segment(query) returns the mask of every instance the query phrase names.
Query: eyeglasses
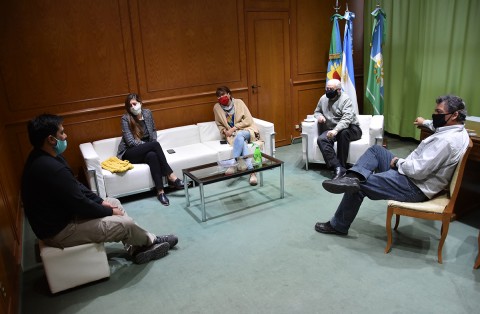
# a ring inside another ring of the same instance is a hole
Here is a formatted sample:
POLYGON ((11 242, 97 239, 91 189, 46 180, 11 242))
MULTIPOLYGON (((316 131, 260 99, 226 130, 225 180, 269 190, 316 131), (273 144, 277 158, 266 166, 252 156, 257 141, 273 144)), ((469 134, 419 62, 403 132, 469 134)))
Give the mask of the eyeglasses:
POLYGON ((337 88, 325 88, 326 91, 333 91, 337 90, 337 88))

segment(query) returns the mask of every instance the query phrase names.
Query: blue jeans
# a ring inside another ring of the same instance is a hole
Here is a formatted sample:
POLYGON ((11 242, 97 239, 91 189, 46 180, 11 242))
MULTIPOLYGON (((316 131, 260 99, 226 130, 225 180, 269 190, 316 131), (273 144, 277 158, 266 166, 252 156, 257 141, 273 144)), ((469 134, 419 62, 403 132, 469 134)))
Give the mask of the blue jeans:
POLYGON ((429 200, 418 187, 411 182, 407 176, 401 174, 396 170, 390 168, 390 163, 394 156, 391 152, 379 145, 374 145, 369 148, 360 158, 354 166, 346 172, 354 172, 361 175, 365 179, 360 181, 360 191, 353 193, 345 193, 333 217, 330 221, 331 225, 337 230, 341 232, 347 232, 350 226, 357 214, 365 196, 373 200, 393 200, 405 202, 420 202, 429 200))
MULTIPOLYGON (((248 145, 247 145, 250 140, 250 132, 246 130, 239 130, 241 131, 237 131, 233 144, 233 158, 236 158, 240 156, 245 156, 249 154, 248 145)), ((252 163, 250 158, 245 160, 247 167, 249 170, 253 169, 252 163)))

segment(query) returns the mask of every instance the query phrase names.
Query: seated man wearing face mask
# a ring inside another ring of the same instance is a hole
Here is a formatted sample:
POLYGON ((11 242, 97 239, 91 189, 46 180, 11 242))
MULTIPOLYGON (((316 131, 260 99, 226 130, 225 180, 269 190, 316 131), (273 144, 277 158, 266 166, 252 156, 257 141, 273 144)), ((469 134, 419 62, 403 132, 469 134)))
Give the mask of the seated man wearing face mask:
POLYGON ((326 89, 326 94, 321 97, 314 112, 314 116, 317 120, 319 124, 319 134, 317 141, 319 148, 328 167, 334 169, 334 179, 340 178, 346 174, 346 163, 349 152, 350 142, 360 139, 362 134, 357 116, 351 100, 347 94, 341 92, 341 82, 336 79, 332 79, 327 82, 326 89), (334 151, 334 142, 337 142, 337 153, 334 151))
POLYGON ((127 215, 118 199, 112 198, 102 199, 76 179, 62 154, 67 147, 67 136, 62 125, 63 119, 57 115, 43 114, 28 122, 28 135, 33 148, 26 161, 22 177, 21 190, 21 196, 26 216, 36 236, 50 246, 61 248, 75 246, 88 243, 115 242, 122 241, 126 249, 132 256, 134 262, 140 264, 161 258, 167 255, 168 251, 177 244, 178 238, 173 235, 157 236, 145 230, 136 224, 134 220, 127 215))
POLYGON ((436 132, 422 141, 416 149, 405 158, 399 158, 383 147, 378 145, 371 146, 359 159, 355 165, 349 169, 344 177, 334 180, 327 180, 322 183, 323 187, 329 192, 337 194, 345 193, 333 217, 326 223, 316 223, 315 228, 317 232, 330 234, 343 235, 347 234, 351 224, 356 216, 365 196, 373 200, 394 200, 404 202, 422 202, 430 199, 448 186, 457 165, 469 145, 469 136, 464 127, 467 112, 465 104, 462 99, 456 96, 448 95, 437 98, 432 120, 426 120, 419 116, 413 124, 427 127, 436 132))

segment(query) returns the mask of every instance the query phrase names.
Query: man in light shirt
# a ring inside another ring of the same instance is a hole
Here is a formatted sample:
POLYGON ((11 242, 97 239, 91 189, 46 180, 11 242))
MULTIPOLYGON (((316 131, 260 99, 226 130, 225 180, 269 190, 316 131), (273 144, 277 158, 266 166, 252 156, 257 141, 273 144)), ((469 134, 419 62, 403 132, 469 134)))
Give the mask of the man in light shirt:
POLYGON ((467 113, 465 104, 461 98, 453 95, 440 96, 436 101, 436 107, 431 121, 418 116, 413 124, 425 126, 436 132, 422 141, 416 149, 405 158, 396 157, 389 151, 382 146, 374 145, 366 151, 344 177, 332 180, 325 180, 322 184, 327 191, 336 194, 344 193, 343 198, 331 220, 325 223, 318 222, 315 226, 316 232, 340 235, 346 235, 359 210, 365 196, 373 200, 393 200, 405 202, 421 202, 430 199, 448 186, 457 164, 467 149, 469 142, 469 137, 464 125, 467 113))

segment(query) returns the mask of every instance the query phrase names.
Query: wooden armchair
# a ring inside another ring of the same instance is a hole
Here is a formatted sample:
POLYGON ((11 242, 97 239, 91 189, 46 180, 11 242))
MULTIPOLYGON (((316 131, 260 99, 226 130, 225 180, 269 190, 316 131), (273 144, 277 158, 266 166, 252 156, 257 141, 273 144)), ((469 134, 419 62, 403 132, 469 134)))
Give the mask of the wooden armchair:
POLYGON ((386 221, 387 241, 387 245, 385 249, 385 253, 389 253, 392 242, 392 236, 391 221, 393 214, 397 215, 394 230, 397 230, 399 223, 400 215, 431 220, 437 220, 442 221, 441 236, 438 248, 438 263, 442 264, 442 250, 448 231, 450 221, 454 212, 455 203, 457 198, 468 156, 473 146, 471 138, 469 145, 465 153, 459 162, 453 175, 450 184, 448 193, 437 196, 427 201, 417 203, 401 202, 389 200, 388 204, 386 221))

